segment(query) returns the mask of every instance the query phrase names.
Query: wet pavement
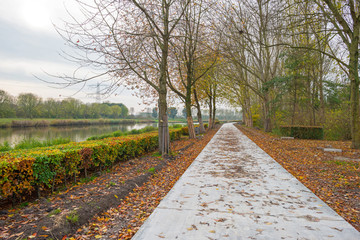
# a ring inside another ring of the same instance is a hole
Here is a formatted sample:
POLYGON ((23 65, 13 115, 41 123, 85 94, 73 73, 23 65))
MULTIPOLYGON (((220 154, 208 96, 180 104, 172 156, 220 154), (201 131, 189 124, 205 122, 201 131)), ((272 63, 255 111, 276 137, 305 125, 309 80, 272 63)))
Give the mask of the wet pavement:
POLYGON ((240 239, 316 239, 353 240, 360 239, 360 233, 289 173, 267 154, 231 124, 224 124, 218 132, 175 185, 132 239, 181 239, 185 240, 240 239))

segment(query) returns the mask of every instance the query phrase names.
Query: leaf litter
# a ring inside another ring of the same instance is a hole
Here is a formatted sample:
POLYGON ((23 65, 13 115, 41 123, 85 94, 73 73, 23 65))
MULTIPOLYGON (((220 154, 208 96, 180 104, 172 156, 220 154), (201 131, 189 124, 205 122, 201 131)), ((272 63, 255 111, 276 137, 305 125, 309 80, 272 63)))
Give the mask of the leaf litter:
POLYGON ((304 139, 283 140, 275 136, 252 128, 248 128, 237 124, 235 126, 280 164, 322 200, 325 202, 341 216, 360 232, 360 150, 350 148, 352 142, 348 141, 302 140, 304 139), (341 152, 326 152, 322 149, 330 147, 343 150, 341 152))

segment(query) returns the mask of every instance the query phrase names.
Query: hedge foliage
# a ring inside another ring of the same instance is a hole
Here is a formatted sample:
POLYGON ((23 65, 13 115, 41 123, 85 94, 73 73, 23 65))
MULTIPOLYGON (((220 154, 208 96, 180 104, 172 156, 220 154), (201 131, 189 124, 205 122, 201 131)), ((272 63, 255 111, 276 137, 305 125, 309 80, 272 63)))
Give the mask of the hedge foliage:
MULTIPOLYGON (((117 162, 126 160, 154 150, 158 147, 158 136, 157 132, 144 133, 145 134, 122 137, 116 137, 99 140, 86 141, 78 143, 74 142, 67 144, 50 147, 22 150, 16 150, 3 153, 0 154, 0 198, 25 196, 30 194, 36 189, 40 189, 45 190, 64 183, 69 178, 77 175, 81 172, 85 172, 89 169, 99 169, 101 170, 110 166, 117 162)), ((181 138, 181 130, 170 130, 170 139, 175 140, 181 138)))
MULTIPOLYGON (((187 125, 186 127, 182 127, 181 130, 181 134, 184 135, 188 136, 189 135, 189 131, 187 125)), ((205 129, 208 128, 208 123, 205 123, 204 126, 205 129)), ((199 127, 199 125, 197 124, 195 125, 193 126, 195 127, 199 127)))
POLYGON ((292 126, 281 126, 280 129, 281 134, 285 136, 290 136, 295 138, 306 139, 323 139, 324 135, 324 132, 323 127, 317 126, 299 126, 296 125, 292 126))

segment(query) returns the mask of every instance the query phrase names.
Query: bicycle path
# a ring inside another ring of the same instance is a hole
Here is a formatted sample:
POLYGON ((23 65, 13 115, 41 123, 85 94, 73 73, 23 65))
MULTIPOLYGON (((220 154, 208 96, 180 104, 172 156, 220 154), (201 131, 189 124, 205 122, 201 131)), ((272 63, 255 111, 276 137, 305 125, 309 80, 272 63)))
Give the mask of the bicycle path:
POLYGON ((360 239, 360 233, 282 167, 232 124, 224 124, 151 215, 132 239, 136 240, 149 239, 180 239, 184 240, 241 239, 330 239, 353 240, 360 239))

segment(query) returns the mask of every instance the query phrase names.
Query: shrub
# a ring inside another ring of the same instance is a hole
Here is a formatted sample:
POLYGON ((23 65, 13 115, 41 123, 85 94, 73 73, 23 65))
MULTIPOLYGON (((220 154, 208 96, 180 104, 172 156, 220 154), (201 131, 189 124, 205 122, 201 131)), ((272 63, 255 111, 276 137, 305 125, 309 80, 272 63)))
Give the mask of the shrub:
POLYGON ((181 128, 184 126, 181 124, 175 124, 171 126, 168 128, 176 129, 181 128))
MULTIPOLYGON (((52 186, 62 184, 68 178, 81 172, 84 172, 91 168, 101 170, 110 166, 116 162, 126 160, 156 149, 158 145, 158 134, 153 132, 124 137, 114 137, 105 139, 65 144, 56 146, 31 149, 16 150, 0 153, 0 198, 25 196, 37 189, 50 189, 52 186)), ((170 140, 180 139, 181 134, 181 130, 170 130, 170 140)))
POLYGON ((189 135, 188 129, 187 125, 186 127, 182 127, 181 130, 181 134, 187 136, 189 135))
POLYGON ((281 126, 280 129, 281 134, 286 136, 290 136, 295 138, 306 139, 323 139, 324 135, 323 127, 317 126, 297 126, 293 125, 295 126, 281 126))
POLYGON ((351 138, 351 127, 350 116, 349 111, 346 111, 347 108, 341 108, 343 109, 332 110, 326 113, 326 117, 325 118, 326 120, 324 125, 325 131, 324 129, 325 138, 329 140, 350 140, 351 138))

